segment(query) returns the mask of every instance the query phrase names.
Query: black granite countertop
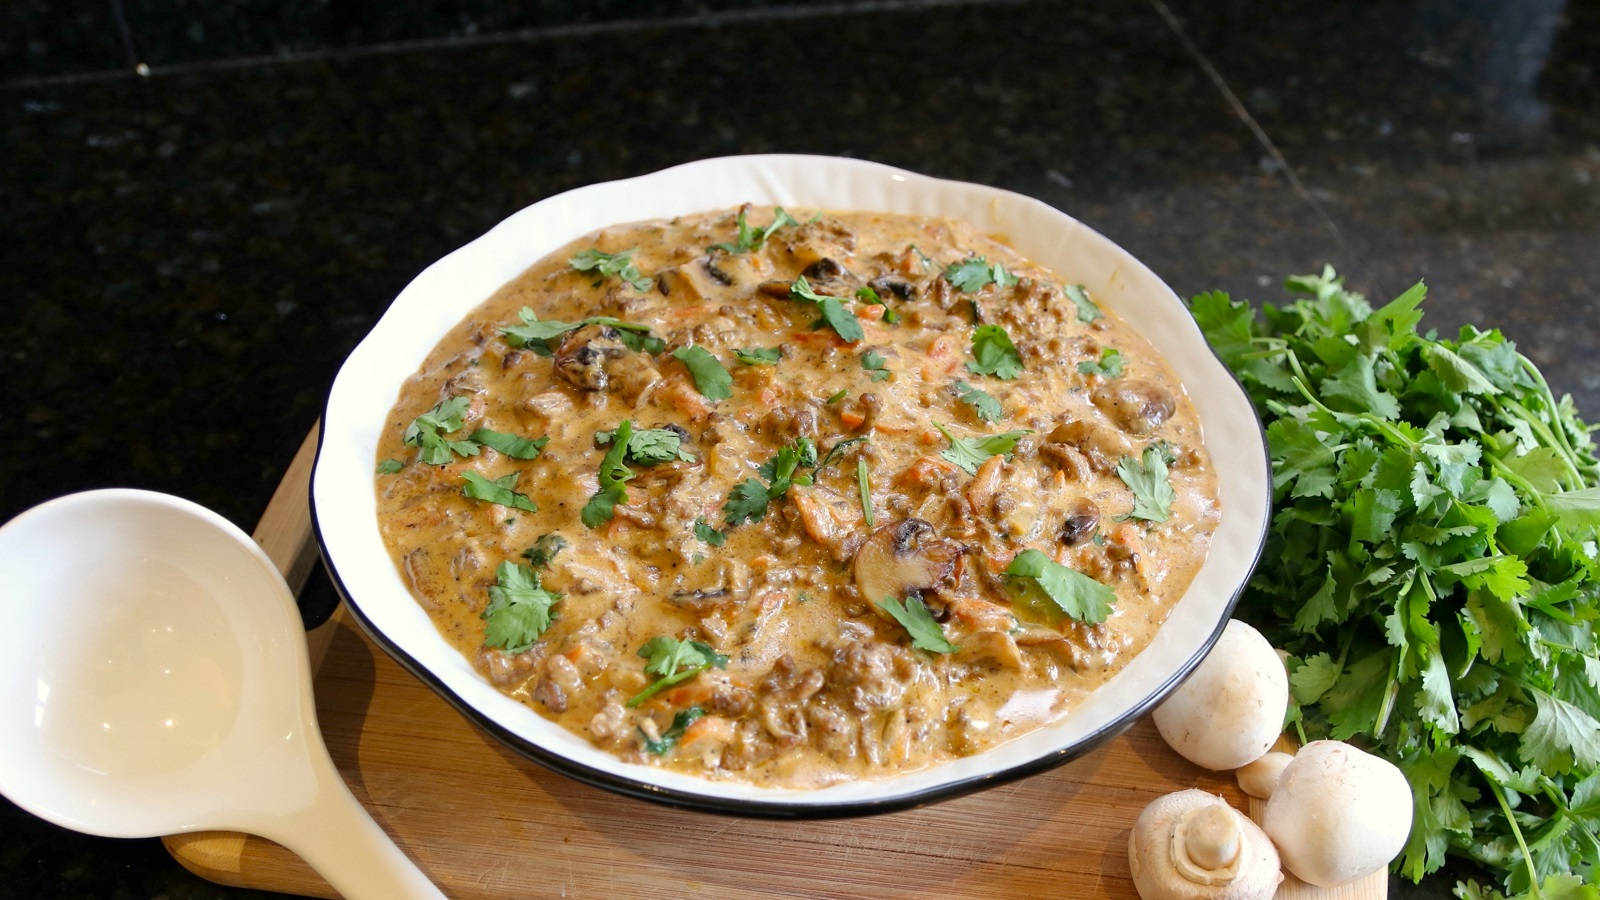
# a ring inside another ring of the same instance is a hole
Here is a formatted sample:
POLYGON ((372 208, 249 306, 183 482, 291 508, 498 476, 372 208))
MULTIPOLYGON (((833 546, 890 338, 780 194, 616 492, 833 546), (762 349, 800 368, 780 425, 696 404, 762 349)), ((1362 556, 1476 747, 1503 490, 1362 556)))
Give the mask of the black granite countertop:
MULTIPOLYGON (((0 290, 13 312, 0 321, 0 365, 16 437, 0 459, 0 521, 55 495, 114 484, 173 492, 212 507, 249 530, 319 408, 340 362, 414 273, 521 207, 563 189, 717 155, 796 151, 853 156, 1028 193, 1078 217, 1140 256, 1182 296, 1219 287, 1256 300, 1279 299, 1282 277, 1333 264, 1374 300, 1392 297, 1419 278, 1428 281, 1427 322, 1445 333, 1468 321, 1502 328, 1592 420, 1600 411, 1600 1, 1255 4, 1241 0, 1053 3, 887 0, 812 5, 683 0, 533 3, 508 11, 489 1, 358 5, 248 2, 80 6, 22 0, 0 13, 0 126, 4 131, 2 206, 8 217, 0 290)), ((0 804, 0 895, 40 897, 244 896, 190 877, 153 841, 106 841, 62 830, 0 804)))

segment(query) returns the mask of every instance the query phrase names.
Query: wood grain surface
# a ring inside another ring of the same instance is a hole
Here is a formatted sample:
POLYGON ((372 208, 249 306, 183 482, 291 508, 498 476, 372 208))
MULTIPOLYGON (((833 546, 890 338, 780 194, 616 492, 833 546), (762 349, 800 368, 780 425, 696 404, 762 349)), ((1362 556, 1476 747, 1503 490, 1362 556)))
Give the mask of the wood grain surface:
MULTIPOLYGON (((741 819, 668 809, 582 785, 530 762, 481 732, 369 642, 341 611, 311 634, 318 713, 328 748, 351 790, 395 840, 450 897, 620 897, 676 895, 715 897, 1133 897, 1125 849, 1131 824, 1145 804, 1164 793, 1195 786, 1220 794, 1241 810, 1260 811, 1226 774, 1208 772, 1183 761, 1164 744, 1147 718, 1092 753, 1047 773, 926 808, 870 818, 798 823, 741 819)), ((332 898, 332 889, 294 855, 263 838, 210 831, 164 839, 177 861, 203 877, 227 884, 332 898)), ((298 591, 315 559, 308 509, 308 480, 317 438, 312 429, 254 534, 298 591)), ((1309 888, 1288 877, 1278 893, 1280 900, 1367 900, 1386 896, 1384 872, 1333 891, 1309 888)))

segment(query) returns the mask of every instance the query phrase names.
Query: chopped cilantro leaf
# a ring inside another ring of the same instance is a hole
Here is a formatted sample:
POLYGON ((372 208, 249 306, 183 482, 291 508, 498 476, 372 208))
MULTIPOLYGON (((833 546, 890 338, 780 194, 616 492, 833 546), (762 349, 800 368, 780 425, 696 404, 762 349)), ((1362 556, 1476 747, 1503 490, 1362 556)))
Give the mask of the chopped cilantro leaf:
POLYGON ((989 423, 997 422, 1003 416, 1003 410, 999 402, 992 396, 986 392, 969 384, 963 380, 959 380, 954 384, 961 401, 973 407, 975 413, 980 420, 989 423))
POLYGON ((455 396, 442 401, 427 412, 415 418, 405 431, 402 438, 404 444, 418 448, 418 458, 430 465, 441 466, 452 462, 455 456, 470 457, 479 454, 479 445, 470 440, 460 441, 449 440, 444 435, 461 429, 464 424, 464 416, 470 402, 466 396, 455 396))
POLYGON ((1090 577, 1058 563, 1039 550, 1028 548, 1017 554, 1005 571, 1006 575, 1019 579, 1028 579, 1064 614, 1075 620, 1090 624, 1099 624, 1105 621, 1116 598, 1114 589, 1090 577))
POLYGON ((709 524, 702 518, 696 518, 693 527, 693 532, 700 540, 714 547, 719 547, 724 545, 726 541, 726 535, 709 524))
POLYGON ((515 348, 528 348, 542 355, 548 355, 555 351, 554 339, 579 328, 589 325, 599 325, 616 329, 620 341, 631 350, 653 354, 659 353, 666 347, 663 341, 650 335, 649 327, 606 316, 588 317, 573 324, 551 319, 540 320, 530 307, 522 307, 519 311, 520 325, 503 326, 498 330, 508 345, 515 348))
POLYGON ((594 271, 604 277, 616 277, 641 292, 649 289, 653 283, 652 279, 642 275, 631 259, 637 248, 633 248, 615 253, 605 253, 593 247, 579 252, 569 260, 570 267, 578 271, 594 271))
POLYGON ((464 471, 462 475, 464 482, 462 493, 470 498, 531 512, 537 512, 537 505, 525 495, 513 490, 521 473, 513 472, 491 481, 472 471, 464 471))
POLYGON ((1017 283, 1017 277, 1008 272, 1000 263, 990 264, 984 256, 972 256, 960 262, 952 264, 945 269, 944 276, 951 284, 963 293, 972 293, 991 283, 1003 286, 1009 286, 1017 283))
POLYGON ((766 348, 758 347, 750 348, 736 348, 733 352, 736 358, 742 363, 749 366, 766 365, 775 365, 780 361, 782 356, 780 348, 776 347, 766 348))
POLYGON ((845 398, 848 393, 848 389, 840 389, 825 399, 825 404, 831 405, 845 398))
POLYGON ((715 355, 700 345, 677 348, 671 355, 682 362, 690 371, 698 391, 709 399, 716 400, 729 399, 732 395, 732 378, 715 355))
POLYGON ((966 364, 967 369, 976 374, 989 375, 1005 380, 1015 379, 1022 373, 1023 369, 1020 353, 1003 327, 991 323, 975 327, 971 341, 971 352, 974 358, 966 364))
POLYGON ((787 226, 796 226, 801 224, 780 206, 775 208, 775 216, 773 222, 765 229, 758 228, 747 223, 745 210, 741 209, 737 216, 736 226, 738 235, 737 243, 721 243, 712 245, 712 249, 720 250, 734 254, 748 252, 761 249, 767 239, 779 228, 787 226))
POLYGON ((647 660, 644 672, 661 676, 638 694, 628 700, 626 705, 631 708, 639 705, 664 689, 687 680, 713 667, 725 668, 729 658, 717 653, 712 647, 699 641, 678 639, 670 636, 660 635, 651 639, 640 648, 637 655, 647 660))
POLYGON ((920 598, 912 596, 902 600, 892 597, 887 597, 877 602, 877 606, 885 611, 903 627, 911 638, 913 647, 934 653, 950 653, 960 649, 946 639, 941 627, 920 598))
POLYGON ((760 521, 764 518, 769 502, 767 488, 757 478, 749 478, 735 485, 723 507, 726 528, 731 528, 748 521, 760 521))
POLYGON ((949 448, 941 452, 941 457, 961 468, 969 474, 976 474, 977 467, 993 456, 1010 453, 1022 436, 1028 434, 1031 430, 1019 430, 973 438, 956 438, 942 425, 934 425, 952 444, 949 448))
POLYGON ((567 546, 567 542, 561 535, 554 533, 547 533, 538 537, 533 545, 523 551, 522 555, 533 566, 537 568, 546 568, 551 564, 557 554, 567 546))
POLYGON ((626 465, 626 459, 633 432, 631 420, 624 420, 611 435, 611 445, 601 462, 597 475, 599 487, 586 503, 580 514, 580 519, 585 526, 593 529, 609 521, 613 517, 615 505, 626 502, 625 483, 636 476, 626 465))
POLYGON ((511 654, 519 653, 529 648, 549 626, 553 618, 551 608, 562 596, 543 589, 537 572, 530 567, 510 562, 502 562, 497 569, 497 583, 489 589, 489 601, 480 617, 486 622, 484 642, 487 647, 498 647, 511 654))
POLYGON ((1097 375, 1107 378, 1117 377, 1121 375, 1125 360, 1120 351, 1115 348, 1108 347, 1102 349, 1098 360, 1092 361, 1086 360, 1078 363, 1077 368, 1078 372, 1087 375, 1097 375))
POLYGON ((642 745, 647 752, 659 756, 668 753, 676 744, 690 725, 704 716, 704 710, 698 706, 691 706, 676 713, 670 725, 661 735, 659 739, 650 739, 641 729, 640 736, 642 745))
POLYGON ((861 367, 868 372, 872 382, 880 382, 889 378, 892 373, 886 366, 886 357, 873 351, 869 350, 860 359, 861 367))
POLYGON ((858 300, 869 305, 877 305, 883 307, 882 321, 891 325, 897 324, 900 320, 900 314, 890 307, 886 301, 879 296, 875 289, 870 286, 862 286, 857 290, 855 295, 858 300))
MULTIPOLYGON (((630 429, 624 461, 646 467, 676 460, 693 463, 696 458, 682 447, 683 434, 673 428, 630 429)), ((609 446, 615 437, 616 431, 599 431, 594 434, 595 445, 600 446, 609 446)))
POLYGON ((830 327, 846 342, 853 343, 864 339, 864 332, 859 321, 853 314, 843 308, 840 298, 822 295, 815 292, 804 275, 799 275, 790 286, 791 298, 818 304, 822 318, 822 323, 830 327))
POLYGON ((1064 293, 1075 305, 1077 312, 1077 317, 1081 323, 1088 324, 1098 319, 1103 315, 1099 308, 1092 300, 1083 286, 1078 284, 1064 285, 1064 293))
POLYGON ((1145 449, 1142 455, 1142 462, 1131 457, 1124 457, 1117 466, 1117 474, 1133 493, 1135 497, 1135 506, 1122 518, 1138 518, 1153 522, 1165 522, 1170 516, 1170 510, 1175 497, 1168 475, 1165 456, 1161 447, 1151 446, 1145 449))
POLYGON ((392 474, 400 472, 403 468, 403 464, 400 460, 392 458, 387 458, 377 463, 376 470, 378 474, 392 474))
POLYGON ((548 436, 531 439, 479 427, 468 438, 482 445, 487 446, 509 457, 525 460, 536 459, 549 440, 548 436))
POLYGON ((808 439, 802 437, 792 444, 781 448, 775 456, 759 467, 758 474, 767 481, 765 487, 758 478, 749 478, 735 485, 723 507, 726 528, 730 528, 748 521, 762 521, 771 501, 779 499, 786 494, 792 485, 809 485, 812 481, 811 476, 795 473, 802 466, 817 466, 816 446, 808 439))

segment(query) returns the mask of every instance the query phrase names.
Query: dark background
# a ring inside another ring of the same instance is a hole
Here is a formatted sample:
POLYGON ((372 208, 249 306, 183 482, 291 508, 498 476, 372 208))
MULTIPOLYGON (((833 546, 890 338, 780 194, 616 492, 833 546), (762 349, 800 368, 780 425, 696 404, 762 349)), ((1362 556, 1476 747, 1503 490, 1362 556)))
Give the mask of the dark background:
MULTIPOLYGON (((848 155, 1029 193, 1078 217, 1140 256, 1182 296, 1217 287, 1258 300, 1280 299, 1282 277, 1332 263, 1376 302, 1428 281, 1427 324, 1447 332, 1468 321, 1504 330, 1591 419, 1600 416, 1600 1, 1261 3, 1238 0, 758 3, 697 0, 569 2, 86 2, 11 1, 0 12, 0 208, 7 222, 0 260, 0 364, 10 438, 0 456, 0 521, 57 494, 119 484, 189 496, 250 529, 319 408, 339 363, 413 274, 524 205, 565 189, 711 156, 764 151, 848 155)), ((185 874, 154 841, 107 841, 64 832, 0 802, 0 896, 199 897, 237 894, 185 874)), ((326 582, 312 584, 310 606, 328 603, 326 582)))

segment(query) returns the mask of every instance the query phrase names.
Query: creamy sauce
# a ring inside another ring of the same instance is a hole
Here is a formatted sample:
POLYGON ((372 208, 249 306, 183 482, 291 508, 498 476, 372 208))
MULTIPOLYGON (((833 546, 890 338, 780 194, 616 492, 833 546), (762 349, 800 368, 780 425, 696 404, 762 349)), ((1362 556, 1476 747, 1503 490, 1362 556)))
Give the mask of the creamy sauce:
MULTIPOLYGON (((449 333, 401 390, 377 455, 404 465, 377 478, 381 530, 399 569, 442 633, 493 682, 543 715, 627 760, 787 788, 895 774, 979 751, 1060 717, 1146 645, 1201 565, 1219 516, 1216 485, 1192 405, 1148 342, 1109 312, 1095 318, 1067 295, 1072 273, 1052 273, 959 222, 884 214, 799 211, 754 250, 708 248, 737 241, 736 209, 606 228, 554 252, 496 293, 449 333), (539 574, 544 588, 561 594, 553 621, 525 651, 486 646, 484 614, 501 568, 548 533, 567 544, 539 574), (689 459, 630 464, 625 497, 608 522, 589 529, 579 516, 597 490, 606 447, 595 438, 626 420, 637 430, 672 428, 689 459), (402 440, 416 418, 455 396, 468 399, 456 442, 481 428, 548 441, 534 460, 514 459, 489 448, 433 466, 402 440), (1031 582, 1003 574, 1017 553, 1030 548, 1115 590, 1110 616, 1092 625, 1061 614, 1031 582), (656 636, 698 641, 728 659, 630 706, 626 703, 657 679, 639 650, 656 636), (741 481, 768 487, 772 474, 757 467, 809 441, 816 454, 759 520, 728 525, 724 505, 741 481), (1173 497, 1166 521, 1127 518, 1136 496, 1116 471, 1154 446, 1167 464, 1173 497), (605 316, 648 329, 664 346, 640 346, 639 332, 595 323, 522 348, 502 332, 526 308, 542 321, 605 316), (969 370, 977 325, 1000 325, 1018 349, 1023 371, 1011 380, 969 370), (889 596, 921 601, 955 652, 915 649, 907 630, 877 605, 889 596), (966 440, 1026 429, 1012 449, 964 470, 943 456, 950 444, 937 425, 966 440), (538 505, 536 513, 467 497, 461 489, 467 472, 496 480, 518 472, 514 489, 538 505), (674 349, 704 348, 731 376, 731 398, 708 399, 674 349), (837 298, 864 334, 853 343, 818 321, 822 305, 790 296, 802 273, 818 295, 837 298), (577 271, 568 260, 588 249, 632 252, 637 278, 577 271), (982 421, 963 382, 999 402, 998 421, 982 421), (779 348, 777 365, 741 363, 734 349, 779 348), (981 255, 977 279, 952 279, 946 269, 981 255), (874 524, 867 524, 857 471, 864 463, 874 524), (692 708, 700 717, 672 735, 673 720, 692 708), (703 540, 706 527, 726 534, 722 547, 703 540), (840 441, 864 437, 816 467, 840 441)), ((746 207, 748 224, 766 228, 775 210, 746 207)))

